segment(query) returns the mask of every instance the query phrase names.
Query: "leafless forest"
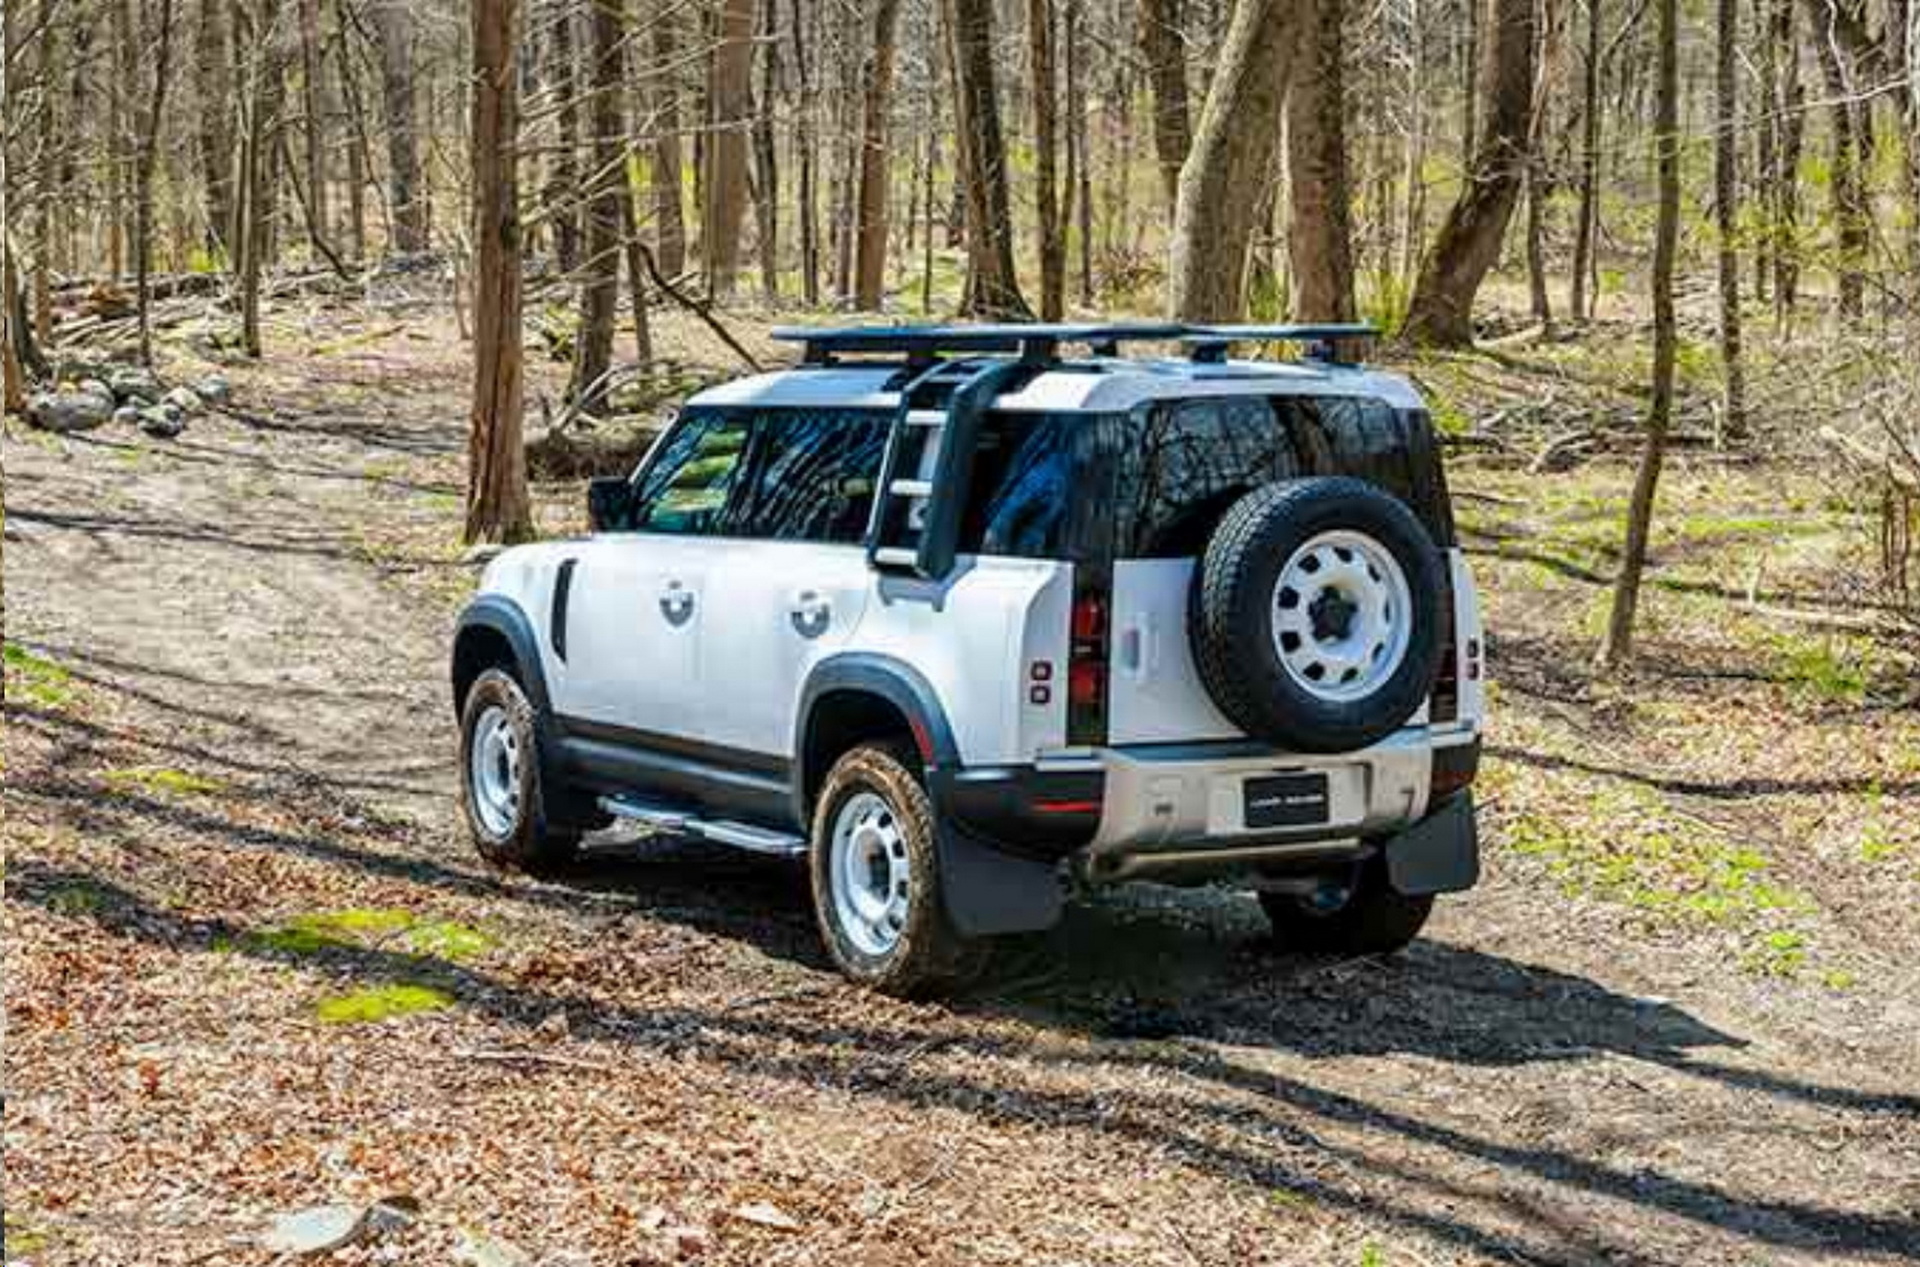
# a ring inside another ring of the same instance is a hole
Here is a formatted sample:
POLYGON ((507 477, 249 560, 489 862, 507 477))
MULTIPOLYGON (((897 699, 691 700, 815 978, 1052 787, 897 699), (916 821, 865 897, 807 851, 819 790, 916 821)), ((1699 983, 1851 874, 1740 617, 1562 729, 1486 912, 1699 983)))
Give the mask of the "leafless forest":
POLYGON ((17 1263, 972 1264, 1920 1263, 1920 92, 1920 8, 1909 0, 159 0, 0 0, 0 411, 4 416, 5 1254, 17 1263), (487 549, 584 526, 583 480, 625 470, 688 391, 792 356, 767 333, 777 323, 1156 318, 1371 321, 1387 336, 1371 354, 1419 385, 1445 438, 1460 533, 1485 595, 1492 691, 1480 806, 1487 878, 1392 959, 1325 962, 1278 954, 1245 894, 1148 888, 1078 904, 1060 930, 1005 949, 988 985, 938 1006, 862 994, 824 963, 799 869, 676 839, 607 840, 560 877, 501 876, 479 863, 456 827, 446 639, 487 549))

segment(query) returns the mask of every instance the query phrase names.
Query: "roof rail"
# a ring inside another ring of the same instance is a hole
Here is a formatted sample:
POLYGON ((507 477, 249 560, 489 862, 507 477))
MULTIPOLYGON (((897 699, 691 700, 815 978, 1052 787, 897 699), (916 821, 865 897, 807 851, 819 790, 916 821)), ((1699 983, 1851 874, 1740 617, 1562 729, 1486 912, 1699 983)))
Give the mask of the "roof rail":
POLYGON ((1190 347, 1190 358, 1197 362, 1217 363, 1225 360, 1227 351, 1233 343, 1279 341, 1303 343, 1308 359, 1337 363, 1342 359, 1338 354, 1339 340, 1376 340, 1382 336, 1379 328, 1369 323, 1269 324, 1233 324, 1190 327, 1181 339, 1190 347))
POLYGON ((928 361, 941 353, 1017 353, 1026 361, 1053 360, 1060 343, 1085 344, 1097 355, 1116 355, 1122 342, 1179 340, 1194 333, 1194 327, 1175 323, 1066 324, 1010 323, 1002 324, 915 326, 779 327, 770 332, 775 340, 803 343, 803 364, 831 365, 838 354, 904 353, 910 360, 928 361))

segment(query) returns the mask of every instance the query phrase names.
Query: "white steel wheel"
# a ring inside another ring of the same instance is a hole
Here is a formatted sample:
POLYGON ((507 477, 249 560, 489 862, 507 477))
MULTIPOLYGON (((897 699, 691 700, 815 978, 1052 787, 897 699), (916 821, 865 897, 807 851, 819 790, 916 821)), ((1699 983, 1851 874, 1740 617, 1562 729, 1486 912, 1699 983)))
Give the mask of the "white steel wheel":
POLYGON ((496 837, 510 836, 519 824, 521 809, 521 764, 524 758, 516 731, 506 710, 497 704, 485 709, 475 724, 470 748, 467 774, 471 804, 483 828, 496 837))
POLYGON ((829 870, 834 915, 842 933, 861 953, 878 958, 888 956, 898 944, 909 919, 913 880, 912 858, 899 816, 881 795, 864 790, 848 798, 835 814, 830 842, 829 870))
POLYGON ((1273 590, 1271 630, 1278 658, 1288 676, 1312 697, 1331 703, 1366 699, 1391 680, 1408 653, 1415 613, 1408 579, 1392 553, 1374 538, 1358 531, 1339 529, 1319 533, 1297 548, 1280 571, 1273 590))

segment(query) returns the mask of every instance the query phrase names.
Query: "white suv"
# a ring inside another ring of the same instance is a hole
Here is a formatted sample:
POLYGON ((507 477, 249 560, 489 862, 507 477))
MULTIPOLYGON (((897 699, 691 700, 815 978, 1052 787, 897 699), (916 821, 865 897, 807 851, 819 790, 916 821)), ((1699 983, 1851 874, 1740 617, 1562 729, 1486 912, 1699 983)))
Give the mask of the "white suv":
POLYGON ((566 860, 583 834, 619 817, 744 848, 808 858, 819 925, 834 961, 853 978, 897 993, 951 985, 977 967, 989 937, 1049 927, 1068 889, 1140 878, 1185 884, 1232 880, 1258 891, 1283 946, 1332 953, 1388 952, 1416 936, 1437 893, 1471 887, 1479 870, 1472 795, 1482 713, 1480 625, 1427 410, 1405 380, 1335 359, 1334 344, 1371 333, 1359 327, 1024 326, 779 331, 806 349, 800 366, 696 394, 630 478, 593 482, 590 536, 511 549, 494 561, 457 627, 452 678, 462 729, 463 811, 480 852, 495 863, 538 869, 566 860), (1295 361, 1230 361, 1231 344, 1286 339, 1307 344, 1295 361), (1177 358, 1123 358, 1121 343, 1185 343, 1177 358))

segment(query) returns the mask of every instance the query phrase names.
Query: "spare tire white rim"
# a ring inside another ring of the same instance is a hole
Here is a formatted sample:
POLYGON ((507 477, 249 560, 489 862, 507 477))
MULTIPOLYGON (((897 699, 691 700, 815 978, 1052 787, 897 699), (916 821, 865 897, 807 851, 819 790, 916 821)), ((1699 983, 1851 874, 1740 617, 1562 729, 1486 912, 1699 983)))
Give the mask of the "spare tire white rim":
POLYGON ((897 946, 906 925, 912 881, 910 853, 900 820, 884 797, 864 790, 845 800, 835 816, 830 846, 830 876, 835 920, 844 934, 861 954, 883 958, 897 946))
POLYGON ((1312 697, 1329 702, 1348 702, 1370 697, 1393 677, 1407 656, 1414 616, 1411 591, 1403 569, 1388 549, 1367 534, 1351 530, 1333 530, 1316 535, 1298 548, 1282 568, 1273 592, 1271 632, 1276 652, 1289 677, 1312 697))

